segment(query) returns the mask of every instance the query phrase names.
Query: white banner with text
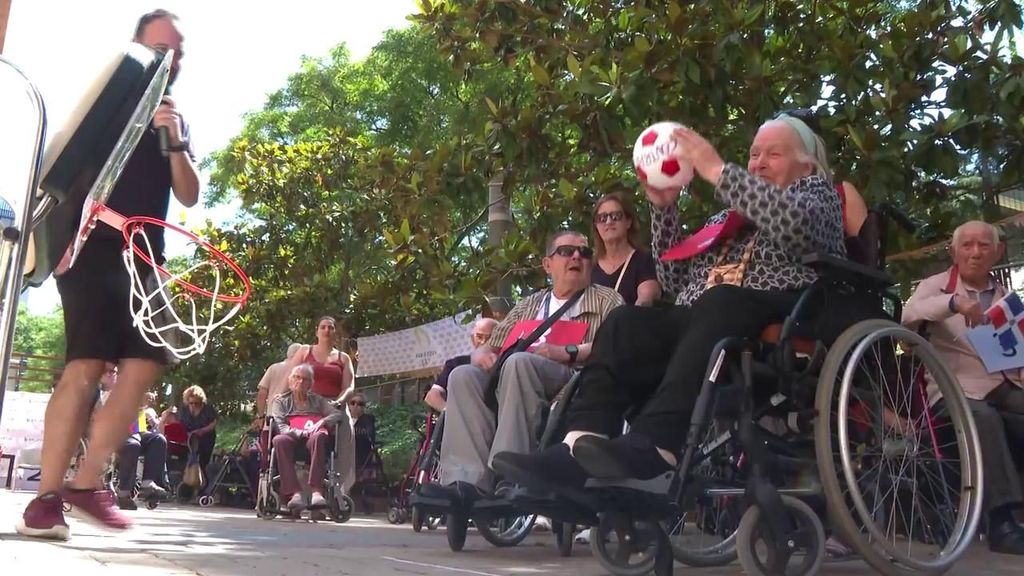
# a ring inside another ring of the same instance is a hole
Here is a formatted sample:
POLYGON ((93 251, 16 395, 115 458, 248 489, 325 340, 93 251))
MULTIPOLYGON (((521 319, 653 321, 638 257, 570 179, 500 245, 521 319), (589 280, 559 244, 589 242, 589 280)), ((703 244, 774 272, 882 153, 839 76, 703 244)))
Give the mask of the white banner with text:
POLYGON ((358 368, 358 377, 405 373, 425 369, 442 367, 445 361, 454 356, 467 354, 471 352, 470 335, 470 328, 473 317, 469 311, 409 329, 375 336, 358 338, 359 359, 358 368))

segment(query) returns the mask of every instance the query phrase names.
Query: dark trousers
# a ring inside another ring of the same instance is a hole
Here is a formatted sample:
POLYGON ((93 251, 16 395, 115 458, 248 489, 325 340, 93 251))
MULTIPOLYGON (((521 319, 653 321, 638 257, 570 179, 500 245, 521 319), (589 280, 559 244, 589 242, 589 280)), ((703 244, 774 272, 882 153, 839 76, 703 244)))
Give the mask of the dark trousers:
POLYGON ((135 486, 138 460, 140 456, 144 457, 143 480, 151 480, 157 484, 163 484, 167 455, 167 442, 164 436, 156 432, 149 431, 141 434, 134 434, 130 435, 118 453, 119 467, 119 486, 121 490, 130 490, 135 486))
POLYGON ((281 483, 280 488, 282 498, 289 498, 302 490, 295 468, 296 457, 305 455, 298 450, 301 446, 306 448, 309 459, 309 474, 307 484, 312 491, 322 491, 326 474, 327 455, 334 441, 328 430, 323 428, 308 436, 299 437, 284 433, 274 436, 272 443, 276 451, 278 468, 281 483))
POLYGON ((1014 458, 1024 447, 1024 390, 1006 381, 981 400, 967 400, 973 414, 981 448, 986 511, 1008 505, 1020 505, 1024 499, 1018 465, 1014 458))
POLYGON ((631 431, 648 437, 660 448, 677 453, 684 442, 691 413, 700 390, 713 347, 722 339, 728 337, 757 337, 767 325, 783 321, 799 299, 799 292, 770 292, 726 285, 711 288, 689 307, 675 307, 669 310, 644 307, 618 307, 609 314, 596 335, 589 361, 582 371, 579 390, 569 409, 567 429, 593 432, 613 436, 621 430, 623 415, 630 406, 643 406, 631 423, 631 431))
POLYGON ((211 461, 213 452, 216 442, 216 432, 210 432, 198 438, 198 455, 200 465, 205 474, 211 461))

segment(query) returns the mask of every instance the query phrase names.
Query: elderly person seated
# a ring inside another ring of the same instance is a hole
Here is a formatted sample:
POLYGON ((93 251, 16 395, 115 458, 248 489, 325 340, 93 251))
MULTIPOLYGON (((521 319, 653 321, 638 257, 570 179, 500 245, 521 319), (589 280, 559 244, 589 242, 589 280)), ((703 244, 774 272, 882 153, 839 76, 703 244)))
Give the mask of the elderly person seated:
POLYGON ((974 417, 982 452, 985 505, 989 520, 987 535, 990 549, 998 553, 1024 554, 1024 528, 1015 521, 1013 513, 1024 505, 1020 476, 1012 454, 1024 441, 1024 384, 1021 369, 990 373, 966 337, 967 329, 987 322, 985 311, 1008 292, 991 273, 992 266, 1001 258, 1004 249, 995 226, 979 221, 969 221, 954 231, 949 249, 953 262, 952 268, 921 281, 903 310, 902 322, 908 327, 918 328, 924 323, 929 340, 953 370, 962 388, 974 417))
POLYGON ((145 401, 138 414, 137 421, 133 423, 131 432, 118 453, 118 465, 119 471, 117 496, 119 508, 129 510, 138 509, 132 497, 136 481, 138 464, 141 455, 144 459, 143 475, 141 480, 139 496, 145 499, 165 499, 168 495, 166 489, 161 486, 166 469, 167 451, 167 440, 159 431, 159 420, 153 405, 157 396, 152 392, 148 392, 145 397, 145 401))
MULTIPOLYGON (((627 306, 613 311, 597 336, 591 361, 583 368, 578 392, 568 410, 565 442, 530 455, 498 454, 493 461, 495 470, 517 482, 570 496, 583 488, 588 478, 650 479, 674 468, 688 429, 689 421, 714 345, 725 337, 757 338, 766 326, 783 321, 794 307, 802 291, 817 279, 816 271, 802 263, 802 256, 814 252, 845 256, 840 200, 830 180, 823 142, 800 120, 782 115, 760 127, 750 148, 747 169, 723 162, 713 145, 686 127, 675 132, 680 159, 693 165, 698 176, 715 186, 716 197, 730 208, 709 220, 709 226, 694 236, 703 241, 682 244, 691 250, 686 260, 665 262, 665 252, 681 238, 677 202, 681 190, 646 189, 651 206, 654 245, 662 287, 677 294, 676 306, 669 310, 627 306), (615 437, 630 406, 640 406, 628 433, 615 437), (731 221, 732 227, 711 228, 711 224, 731 221)), ((828 327, 824 340, 838 336, 838 328, 828 327)))
POLYGON ((287 502, 288 510, 297 511, 304 508, 302 489, 299 483, 295 467, 296 451, 304 446, 308 450, 310 463, 307 484, 311 492, 309 509, 321 509, 327 506, 327 501, 323 494, 327 458, 330 444, 333 440, 330 434, 331 427, 335 424, 347 420, 348 416, 344 411, 338 409, 327 399, 310 391, 313 383, 314 372, 312 365, 303 363, 293 368, 288 376, 289 390, 279 395, 272 403, 271 414, 278 429, 278 434, 274 436, 273 441, 281 484, 280 489, 282 500, 287 502))
POLYGON ((490 468, 490 458, 499 452, 528 453, 535 447, 542 409, 570 379, 573 367, 591 356, 591 341, 610 311, 624 304, 621 296, 610 288, 591 284, 593 252, 585 235, 564 230, 548 239, 543 265, 551 280, 551 288, 542 290, 519 302, 495 328, 489 341, 472 352, 470 364, 455 368, 450 375, 444 433, 440 451, 441 485, 429 484, 420 486, 420 494, 427 497, 467 503, 489 494, 494 487, 494 478, 490 468), (511 354, 502 365, 496 393, 498 401, 497 419, 485 400, 485 391, 502 345, 515 328, 546 319, 555 314, 578 294, 582 294, 559 319, 572 322, 578 337, 571 342, 557 342, 554 325, 547 339, 531 350, 511 354))
MULTIPOLYGON (((431 408, 438 412, 445 412, 448 383, 451 372, 457 367, 470 364, 470 354, 456 356, 447 360, 435 381, 424 397, 424 402, 431 408)), ((470 331, 470 339, 471 345, 474 349, 483 345, 489 340, 494 328, 498 324, 497 320, 490 318, 478 318, 472 323, 470 331)))

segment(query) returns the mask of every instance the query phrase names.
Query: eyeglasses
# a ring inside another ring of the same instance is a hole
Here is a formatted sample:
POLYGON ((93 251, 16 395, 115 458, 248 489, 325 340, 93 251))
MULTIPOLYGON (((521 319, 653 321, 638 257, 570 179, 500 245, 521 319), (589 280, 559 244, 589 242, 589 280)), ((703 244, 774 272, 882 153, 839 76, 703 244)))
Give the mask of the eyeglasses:
POLYGON ((366 402, 353 401, 349 401, 349 405, 352 406, 366 407, 366 402))
POLYGON ((201 406, 202 404, 202 402, 193 400, 194 401, 189 401, 186 403, 190 406, 201 406))
POLYGON ((625 214, 622 210, 610 212, 601 213, 595 214, 594 220, 598 223, 617 222, 621 221, 625 219, 625 214))
POLYGON ((563 257, 570 258, 578 251, 582 259, 591 259, 594 253, 592 248, 588 246, 564 245, 556 247, 550 256, 558 255, 563 257))

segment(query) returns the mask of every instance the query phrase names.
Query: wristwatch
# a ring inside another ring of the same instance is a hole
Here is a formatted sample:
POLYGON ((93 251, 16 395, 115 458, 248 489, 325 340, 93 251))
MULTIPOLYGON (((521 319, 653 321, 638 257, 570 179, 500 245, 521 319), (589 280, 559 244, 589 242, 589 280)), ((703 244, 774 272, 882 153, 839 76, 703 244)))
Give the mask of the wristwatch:
POLYGON ((574 345, 566 345, 565 349, 569 356, 569 364, 575 364, 577 360, 579 352, 578 346, 574 345))

